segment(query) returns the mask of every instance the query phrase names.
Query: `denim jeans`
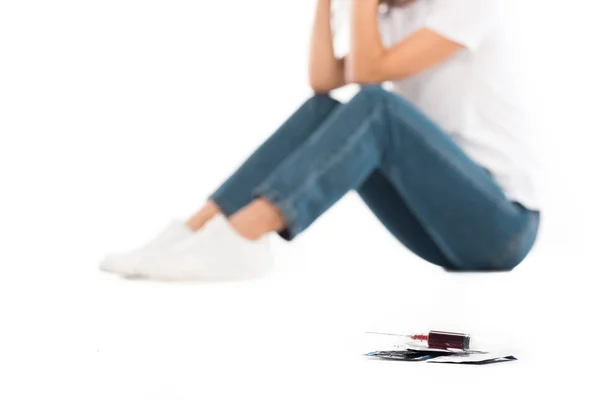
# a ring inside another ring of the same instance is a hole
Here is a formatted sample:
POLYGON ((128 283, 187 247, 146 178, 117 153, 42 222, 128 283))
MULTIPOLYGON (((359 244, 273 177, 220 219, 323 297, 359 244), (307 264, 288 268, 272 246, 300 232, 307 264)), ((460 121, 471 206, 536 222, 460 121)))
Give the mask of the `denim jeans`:
POLYGON ((470 159, 448 135, 406 100, 377 86, 366 86, 348 103, 342 104, 326 95, 317 95, 310 99, 277 130, 211 197, 226 215, 231 215, 259 197, 265 198, 279 208, 287 223, 287 229, 279 234, 289 241, 302 232, 349 191, 355 190, 387 229, 410 250, 425 260, 452 271, 496 271, 511 270, 525 258, 536 240, 541 215, 508 199, 489 173, 470 159))

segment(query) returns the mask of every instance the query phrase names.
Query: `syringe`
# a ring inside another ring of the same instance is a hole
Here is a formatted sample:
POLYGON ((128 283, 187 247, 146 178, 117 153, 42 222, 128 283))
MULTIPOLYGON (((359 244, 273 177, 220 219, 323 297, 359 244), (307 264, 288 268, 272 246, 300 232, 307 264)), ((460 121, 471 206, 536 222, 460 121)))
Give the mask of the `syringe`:
POLYGON ((409 338, 409 339, 421 341, 427 341, 428 339, 428 335, 424 334, 398 334, 390 333, 372 332, 368 331, 364 333, 370 334, 381 335, 392 336, 409 338))
POLYGON ((469 350, 470 342, 470 336, 467 334, 437 331, 430 331, 429 334, 398 334, 374 332, 365 332, 371 334, 383 335, 401 337, 409 338, 409 339, 421 341, 426 341, 429 348, 444 349, 452 349, 469 350))

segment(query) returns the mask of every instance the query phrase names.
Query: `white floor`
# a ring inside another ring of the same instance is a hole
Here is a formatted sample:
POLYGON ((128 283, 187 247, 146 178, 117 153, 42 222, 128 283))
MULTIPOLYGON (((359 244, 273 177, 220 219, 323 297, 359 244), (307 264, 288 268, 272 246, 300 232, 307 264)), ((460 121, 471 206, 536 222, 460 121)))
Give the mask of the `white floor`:
POLYGON ((576 344, 564 337, 582 330, 593 341, 594 332, 589 332, 594 284, 581 281, 563 269, 576 267, 549 261, 540 250, 514 273, 495 275, 452 275, 419 261, 398 246, 368 213, 357 214, 356 221, 372 233, 368 242, 346 227, 348 214, 359 207, 357 198, 349 197, 292 247, 276 241, 275 254, 278 266, 270 278, 246 283, 198 284, 167 284, 126 280, 96 271, 97 256, 103 252, 99 245, 89 245, 65 255, 65 263, 44 263, 45 253, 27 255, 45 269, 14 271, 2 284, 2 381, 0 397, 15 399, 43 398, 52 392, 65 399, 223 399, 246 398, 280 399, 333 398, 399 398, 399 393, 427 398, 498 398, 556 394, 571 398, 592 398, 582 394, 595 391, 593 363, 584 357, 594 348, 581 342, 582 354, 571 351, 576 344), (363 331, 417 332, 431 328, 469 332, 480 339, 505 341, 521 360, 515 362, 489 366, 435 365, 368 360, 360 354, 373 349, 363 331))

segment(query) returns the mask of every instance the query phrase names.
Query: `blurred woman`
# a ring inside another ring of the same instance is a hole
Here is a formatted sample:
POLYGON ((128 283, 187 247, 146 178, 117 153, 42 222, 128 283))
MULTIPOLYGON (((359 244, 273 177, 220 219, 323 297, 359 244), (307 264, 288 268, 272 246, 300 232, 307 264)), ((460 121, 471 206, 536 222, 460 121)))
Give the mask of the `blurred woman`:
MULTIPOLYGON (((130 253, 106 257, 102 265, 103 270, 156 279, 238 279, 261 275, 269 265, 267 237, 271 232, 292 241, 349 191, 355 191, 398 241, 426 261, 452 271, 504 271, 513 269, 527 256, 537 238, 540 204, 535 185, 535 159, 529 141, 525 95, 518 79, 522 71, 515 51, 518 39, 510 20, 510 0, 422 0, 410 1, 350 0, 350 50, 345 58, 335 56, 331 26, 331 0, 318 0, 313 26, 309 70, 310 84, 316 94, 294 113, 211 197, 205 206, 185 222, 173 222, 149 244, 130 253), (351 83, 361 84, 361 91, 345 105, 333 99, 328 92, 351 83), (382 82, 393 82, 393 91, 382 89, 382 82)), ((345 229, 353 229, 351 216, 345 229)))

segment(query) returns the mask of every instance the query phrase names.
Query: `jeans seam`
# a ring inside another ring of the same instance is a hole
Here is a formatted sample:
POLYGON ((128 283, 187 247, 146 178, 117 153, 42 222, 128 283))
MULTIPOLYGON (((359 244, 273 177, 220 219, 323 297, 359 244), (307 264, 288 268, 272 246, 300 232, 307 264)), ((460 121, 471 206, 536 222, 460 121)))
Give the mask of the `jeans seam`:
MULTIPOLYGON (((481 185, 467 173, 456 163, 454 159, 447 154, 444 148, 440 146, 434 141, 429 138, 428 135, 425 134, 420 136, 426 141, 430 148, 434 149, 437 154, 441 157, 457 172, 467 179, 473 187, 482 193, 499 208, 509 211, 513 214, 516 213, 514 209, 503 202, 499 202, 497 197, 487 188, 481 185)), ((388 103, 388 111, 389 111, 399 117, 404 123, 410 127, 413 132, 419 132, 420 130, 408 118, 408 120, 402 115, 394 110, 388 103)), ((482 167, 476 164, 480 168, 482 167)))
POLYGON ((381 107, 381 103, 379 103, 371 109, 371 113, 367 119, 361 123, 351 136, 343 147, 318 168, 316 168, 316 171, 307 178, 304 183, 293 192, 288 195, 288 199, 290 202, 294 201, 307 186, 315 182, 326 171, 336 164, 347 153, 349 148, 357 142, 367 130, 367 126, 370 125, 375 117, 375 111, 381 107))

